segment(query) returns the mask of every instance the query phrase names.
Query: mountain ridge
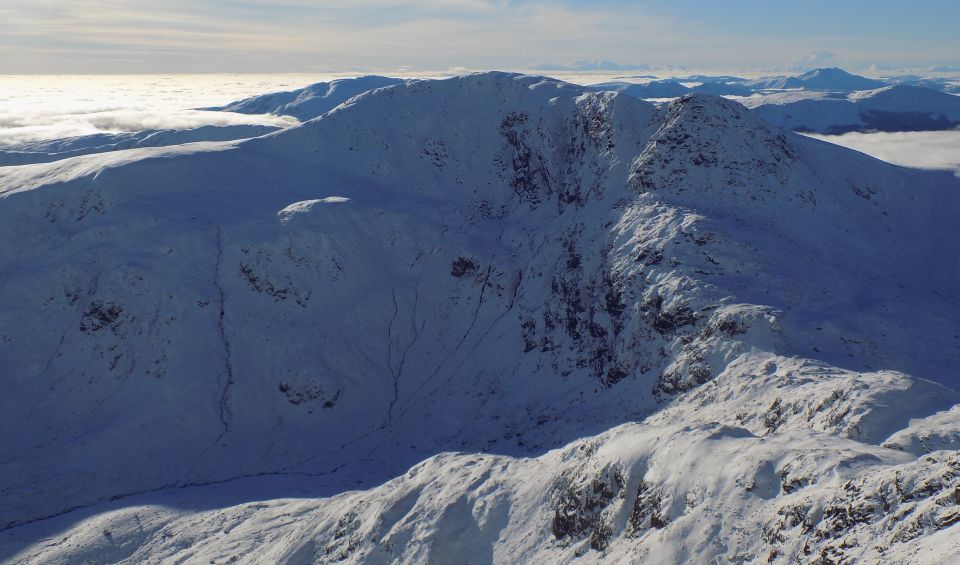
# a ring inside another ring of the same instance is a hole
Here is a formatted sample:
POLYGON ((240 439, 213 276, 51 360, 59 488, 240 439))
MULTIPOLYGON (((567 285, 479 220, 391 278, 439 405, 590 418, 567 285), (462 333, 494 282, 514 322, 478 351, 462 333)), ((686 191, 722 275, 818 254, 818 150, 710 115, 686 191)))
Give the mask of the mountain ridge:
POLYGON ((845 96, 823 96, 818 94, 796 93, 786 93, 747 98, 741 101, 763 119, 774 125, 791 130, 832 134, 840 134, 852 131, 927 131, 950 130, 960 125, 960 97, 918 86, 896 85, 878 89, 858 92, 845 96))
POLYGON ((794 89, 799 88, 811 90, 848 92, 863 90, 868 90, 890 86, 885 81, 867 78, 862 76, 852 74, 839 68, 834 67, 813 69, 797 76, 777 77, 749 82, 748 86, 760 89, 794 89))

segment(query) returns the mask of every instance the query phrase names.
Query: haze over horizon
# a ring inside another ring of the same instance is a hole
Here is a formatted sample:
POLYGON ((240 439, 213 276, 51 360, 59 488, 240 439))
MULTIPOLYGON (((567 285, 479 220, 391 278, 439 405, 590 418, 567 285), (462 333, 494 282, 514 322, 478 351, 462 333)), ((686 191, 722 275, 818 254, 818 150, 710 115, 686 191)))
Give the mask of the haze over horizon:
POLYGON ((315 2, 304 0, 213 0, 200 3, 177 0, 163 2, 104 0, 6 0, 0 10, 0 74, 282 72, 467 69, 624 70, 683 66, 698 69, 739 69, 799 70, 822 66, 840 66, 854 70, 923 69, 954 72, 960 69, 960 39, 954 31, 960 5, 949 0, 886 2, 856 0, 840 3, 819 0, 789 5, 750 0, 732 5, 709 2, 538 0, 382 0, 315 2))

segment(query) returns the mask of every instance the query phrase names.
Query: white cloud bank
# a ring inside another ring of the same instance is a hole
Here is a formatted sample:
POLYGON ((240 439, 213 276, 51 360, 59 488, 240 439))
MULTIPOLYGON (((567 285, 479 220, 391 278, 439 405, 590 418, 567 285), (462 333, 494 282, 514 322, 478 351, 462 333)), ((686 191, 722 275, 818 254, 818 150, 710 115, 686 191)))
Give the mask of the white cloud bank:
POLYGON ((150 129, 187 129, 208 125, 224 126, 245 124, 287 126, 296 122, 284 117, 199 111, 191 108, 221 105, 234 100, 260 93, 298 88, 330 77, 303 75, 184 75, 160 76, 92 76, 0 76, 0 146, 98 133, 134 132, 150 129))
POLYGON ((859 151, 888 162, 900 165, 920 168, 953 170, 960 174, 960 130, 947 131, 852 133, 834 136, 810 134, 809 136, 859 151))
POLYGON ((35 141, 47 140, 101 133, 137 132, 147 130, 184 130, 208 125, 223 126, 247 124, 286 127, 298 123, 294 118, 265 115, 249 115, 221 112, 181 110, 158 111, 132 108, 86 113, 75 113, 53 114, 49 113, 21 114, 0 113, 0 147, 35 141))

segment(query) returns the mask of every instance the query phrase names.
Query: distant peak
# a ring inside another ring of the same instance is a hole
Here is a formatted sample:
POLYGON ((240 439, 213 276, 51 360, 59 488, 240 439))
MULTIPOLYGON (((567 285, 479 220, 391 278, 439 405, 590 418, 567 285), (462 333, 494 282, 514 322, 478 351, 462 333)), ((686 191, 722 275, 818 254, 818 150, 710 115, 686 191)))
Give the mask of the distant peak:
POLYGON ((826 67, 824 68, 819 68, 809 71, 801 76, 831 75, 852 76, 857 76, 844 70, 837 67, 826 67))

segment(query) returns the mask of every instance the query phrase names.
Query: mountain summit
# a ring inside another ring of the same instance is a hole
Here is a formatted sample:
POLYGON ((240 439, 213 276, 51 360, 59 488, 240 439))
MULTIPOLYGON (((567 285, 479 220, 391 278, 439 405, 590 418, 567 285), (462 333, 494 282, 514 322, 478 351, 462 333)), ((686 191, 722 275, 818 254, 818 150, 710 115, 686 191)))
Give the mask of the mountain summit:
POLYGON ((850 92, 860 90, 867 90, 879 88, 890 85, 882 81, 852 74, 839 68, 819 68, 804 73, 798 76, 780 77, 755 81, 749 85, 759 89, 801 89, 821 91, 850 92))

